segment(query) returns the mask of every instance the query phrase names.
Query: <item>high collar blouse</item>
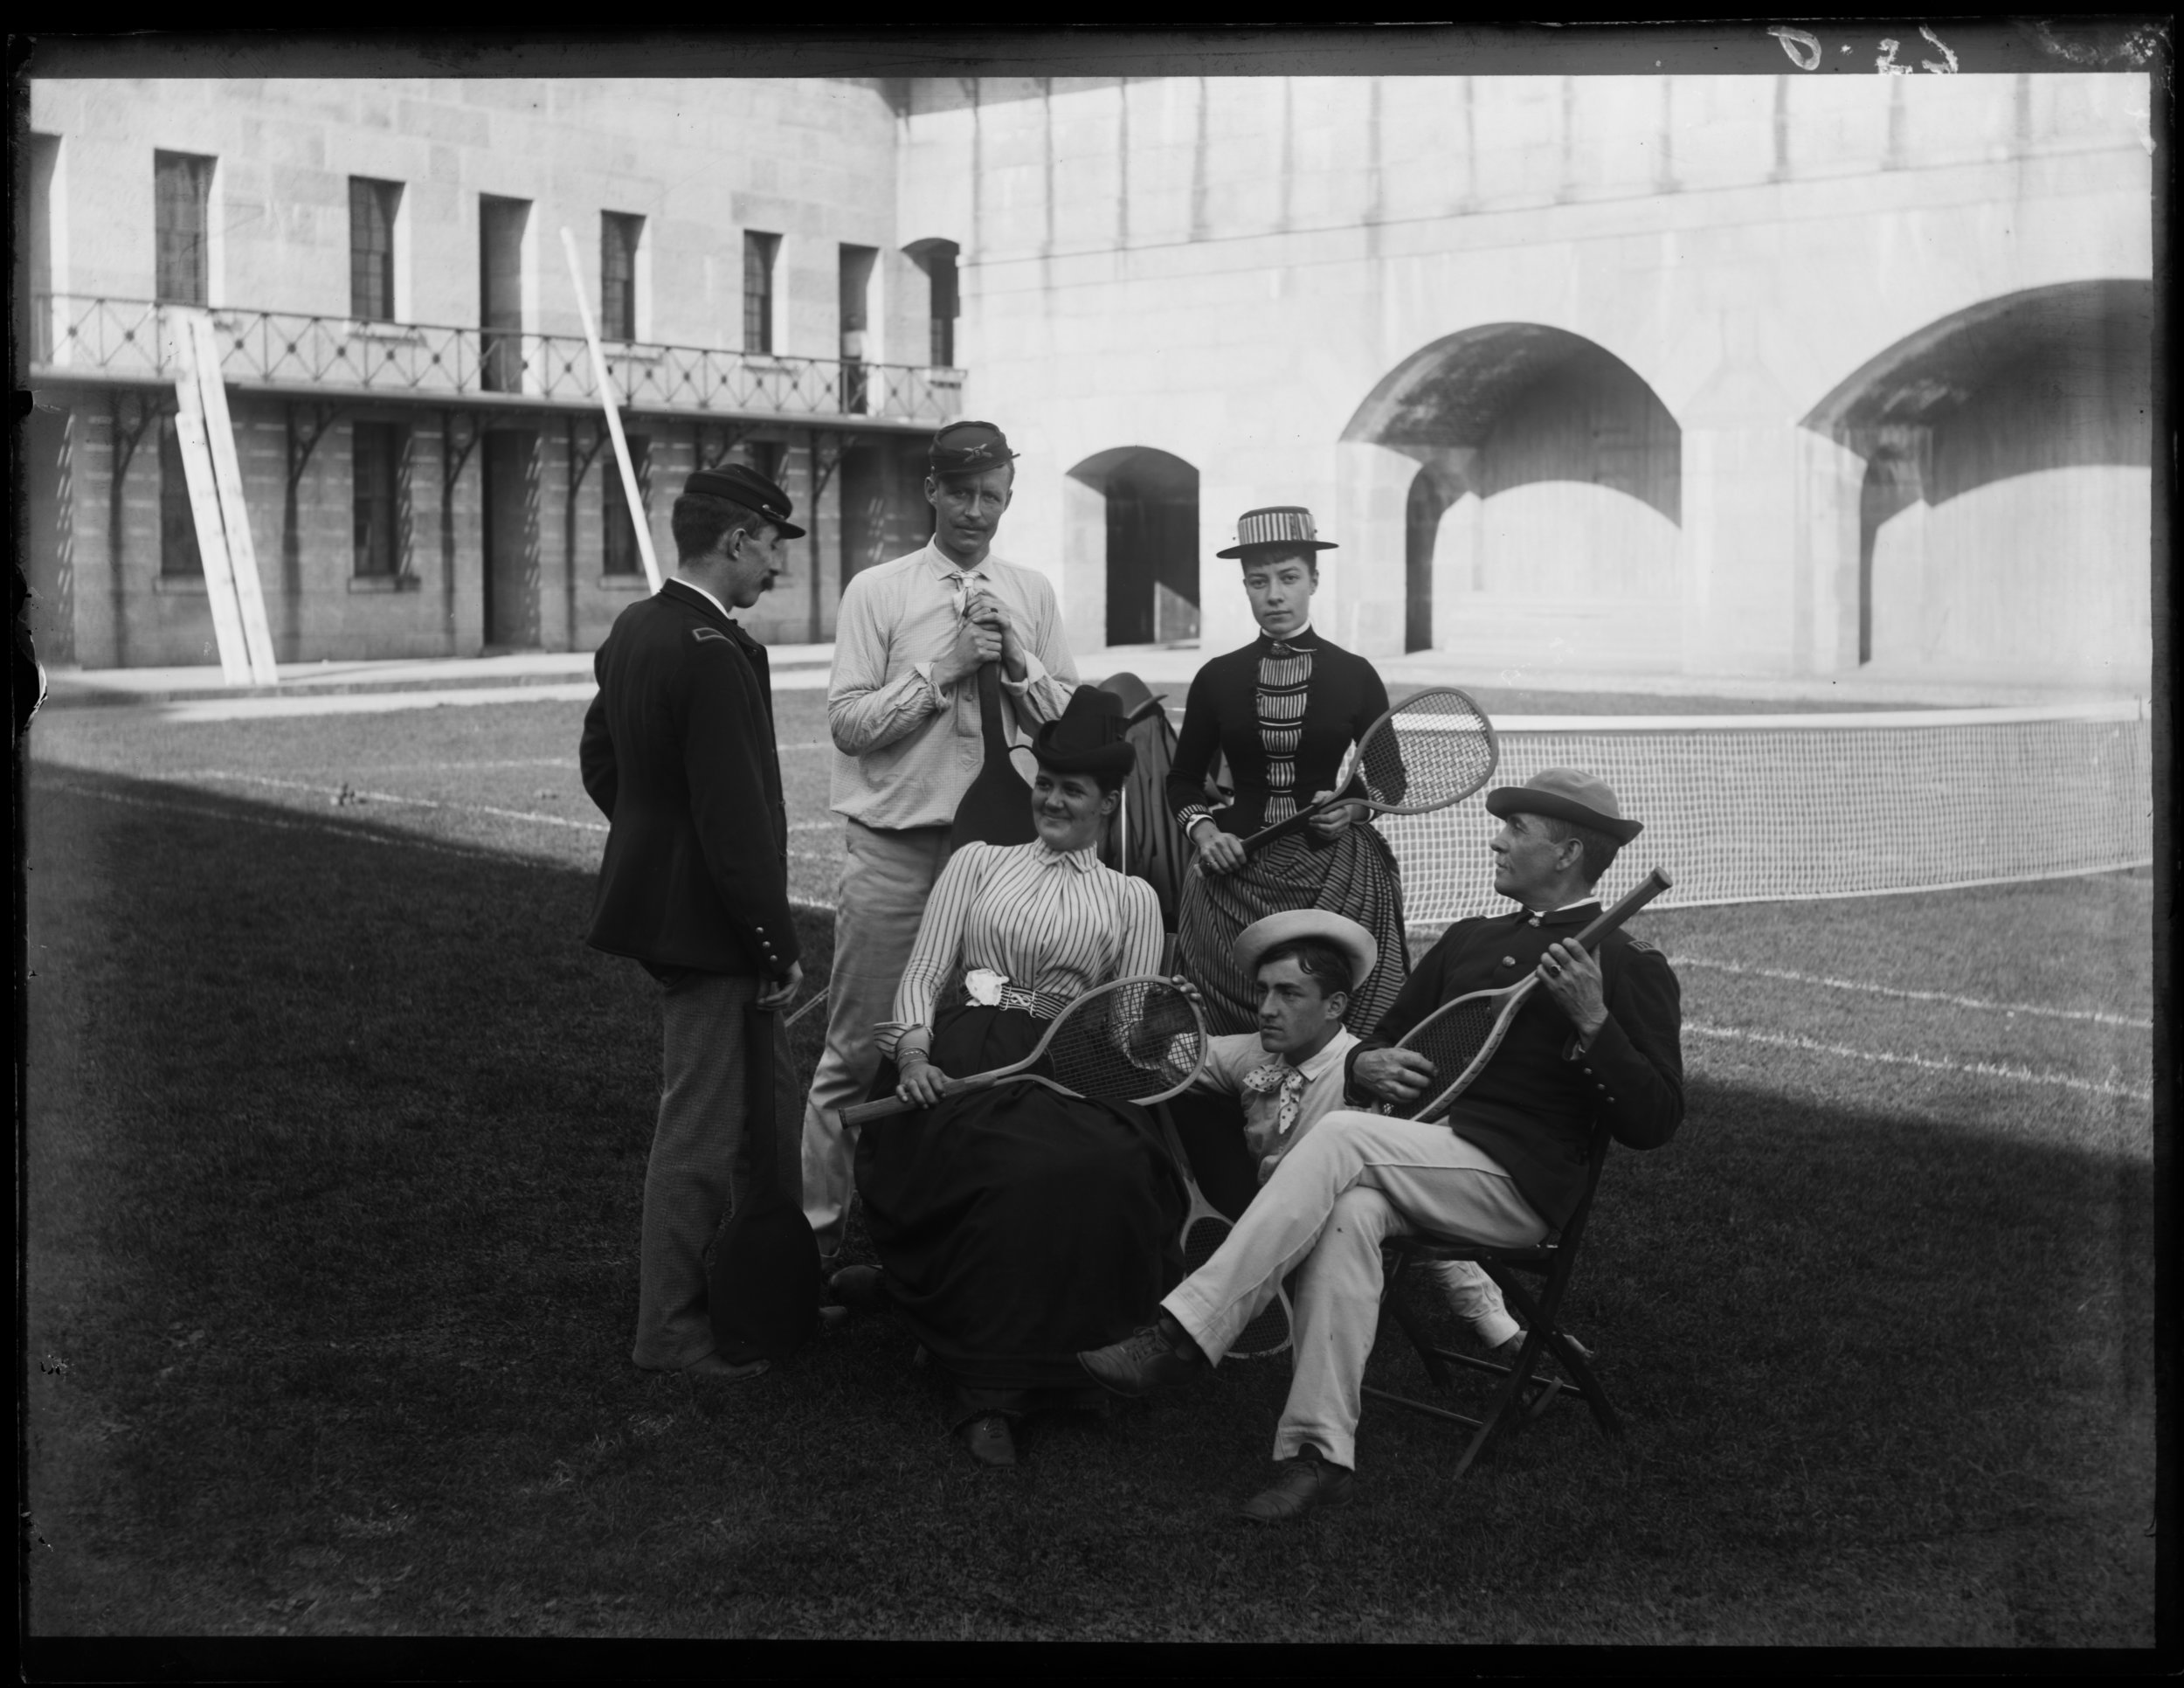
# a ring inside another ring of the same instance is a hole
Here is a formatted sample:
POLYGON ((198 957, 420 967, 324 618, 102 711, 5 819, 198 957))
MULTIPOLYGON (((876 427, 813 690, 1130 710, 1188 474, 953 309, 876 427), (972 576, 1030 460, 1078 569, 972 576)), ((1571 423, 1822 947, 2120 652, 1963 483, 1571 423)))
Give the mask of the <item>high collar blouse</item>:
POLYGON ((1158 898, 1149 882, 1116 872, 1099 862, 1095 847, 1060 854, 1038 841, 1013 847, 970 843, 954 852, 936 882, 894 1002, 894 1019, 878 1027, 880 1047, 891 1056, 902 1032, 930 1024, 950 982, 982 967, 1005 976, 1011 986, 1068 1000, 1119 977, 1158 973, 1164 938, 1158 898))

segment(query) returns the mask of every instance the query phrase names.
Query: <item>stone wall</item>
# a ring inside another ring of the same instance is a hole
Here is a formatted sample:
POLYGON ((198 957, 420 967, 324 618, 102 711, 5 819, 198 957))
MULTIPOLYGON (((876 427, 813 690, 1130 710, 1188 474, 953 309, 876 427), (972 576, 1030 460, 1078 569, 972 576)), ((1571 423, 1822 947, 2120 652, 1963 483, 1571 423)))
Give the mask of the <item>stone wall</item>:
MULTIPOLYGON (((1789 675, 1855 671, 1860 607, 1897 618, 1884 649, 1948 647, 1964 673, 2014 678, 2057 591, 2056 528, 2084 534, 2066 587, 2098 627, 2042 677, 2109 683, 2146 668, 2145 473, 2125 463, 2071 464, 1950 512, 1949 555, 2008 557, 1984 577, 1986 633, 1939 636, 1934 600, 1861 577, 1858 509, 1864 458, 1807 420, 1852 373, 1958 313, 2022 292, 2151 279, 2150 175, 2143 76, 1848 78, 1218 79, 920 84, 904 153, 903 225, 963 228, 967 408, 1002 421, 1026 452, 1006 539, 1012 555, 1054 573, 1073 628, 1097 626, 1102 577, 1068 560, 1093 548, 1082 467, 1130 447, 1170 453, 1199 469, 1206 645, 1234 645, 1250 631, 1241 597, 1211 556, 1241 509, 1276 501, 1309 503, 1336 539, 1317 617, 1334 638, 1375 654, 1401 650, 1414 614, 1405 542, 1414 482, 1470 451, 1514 451, 1548 365, 1517 366, 1489 415, 1442 417, 1441 434, 1384 439, 1371 414, 1383 385, 1452 337, 1508 324, 1559 330, 1627 365, 1680 433, 1676 499, 1642 498, 1607 473, 1473 487, 1441 518, 1431 563, 1433 640, 1483 670, 1629 669, 1789 675)), ((1529 421, 1534 438, 1585 426, 1607 401, 1596 387, 1529 421)), ((1975 590, 1955 564, 1945 596, 1975 590)))

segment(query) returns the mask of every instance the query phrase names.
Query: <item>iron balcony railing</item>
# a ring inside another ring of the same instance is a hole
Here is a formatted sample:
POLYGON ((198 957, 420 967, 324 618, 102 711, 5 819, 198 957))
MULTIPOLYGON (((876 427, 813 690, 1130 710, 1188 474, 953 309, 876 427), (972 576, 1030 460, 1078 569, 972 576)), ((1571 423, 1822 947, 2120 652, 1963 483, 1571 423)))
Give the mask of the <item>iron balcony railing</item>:
MULTIPOLYGON (((578 336, 402 323, 257 310, 212 308, 211 313, 226 380, 435 397, 497 394, 564 401, 597 401, 598 389, 585 342, 578 336)), ((666 345, 612 342, 603 349, 623 405, 639 409, 816 416, 861 415, 886 420, 941 423, 960 414, 961 370, 851 362, 666 345)), ((52 372, 170 379, 175 358, 171 305, 100 296, 45 294, 33 297, 33 363, 52 372)))

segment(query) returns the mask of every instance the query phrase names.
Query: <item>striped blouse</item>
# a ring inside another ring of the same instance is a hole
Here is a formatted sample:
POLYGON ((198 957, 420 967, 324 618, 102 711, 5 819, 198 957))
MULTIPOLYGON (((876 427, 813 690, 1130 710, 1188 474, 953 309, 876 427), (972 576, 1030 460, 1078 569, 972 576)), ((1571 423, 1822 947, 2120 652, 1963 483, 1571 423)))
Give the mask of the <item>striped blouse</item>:
POLYGON ((1171 809, 1185 829, 1208 815, 1224 830, 1242 836, 1288 817, 1318 792, 1334 786, 1347 751, 1389 707, 1385 686, 1370 662, 1324 640, 1309 627, 1282 641, 1262 635, 1248 647, 1209 659, 1192 681, 1166 788, 1171 809), (1217 809, 1209 799, 1205 782, 1217 754, 1226 758, 1234 785, 1234 802, 1217 809))
POLYGON ((1147 882, 1115 872, 1098 862, 1095 846, 1065 854, 1036 841, 1012 847, 969 843, 953 853, 934 887, 912 954, 894 1000, 894 1019, 876 1026, 878 1045, 891 1057, 903 1032, 931 1025, 948 985, 968 971, 983 968, 1005 975, 1012 986, 1067 1000, 1118 977, 1158 973, 1165 935, 1158 896, 1147 882))

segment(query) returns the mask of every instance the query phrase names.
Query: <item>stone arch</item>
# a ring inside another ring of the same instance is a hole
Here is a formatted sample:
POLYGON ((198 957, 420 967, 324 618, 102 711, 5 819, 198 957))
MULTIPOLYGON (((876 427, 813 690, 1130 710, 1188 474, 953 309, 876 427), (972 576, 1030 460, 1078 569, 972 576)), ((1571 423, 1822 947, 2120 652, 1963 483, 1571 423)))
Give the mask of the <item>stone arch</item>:
POLYGON ((1606 348, 1576 333, 1534 322, 1498 322, 1471 327, 1425 345, 1383 377, 1343 430, 1346 445, 1376 446, 1416 464, 1401 479, 1404 648, 1440 647, 1555 667, 1579 661, 1672 668, 1681 657, 1676 632, 1682 489, 1681 427, 1642 377, 1606 348))
POLYGON ((1096 631, 1094 645, 1173 644, 1198 637, 1199 598, 1199 471, 1192 462, 1157 447, 1128 445, 1099 452, 1082 460, 1068 473, 1064 586, 1075 639, 1096 631))
POLYGON ((2004 678, 2122 681, 2150 666, 2152 283, 2108 279, 2041 287, 1980 301, 1927 325, 1872 357, 1824 397, 1802 422, 1863 460, 1854 578, 1842 582, 1846 653, 1878 669, 2004 678))

